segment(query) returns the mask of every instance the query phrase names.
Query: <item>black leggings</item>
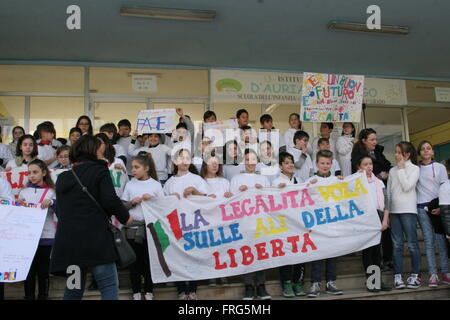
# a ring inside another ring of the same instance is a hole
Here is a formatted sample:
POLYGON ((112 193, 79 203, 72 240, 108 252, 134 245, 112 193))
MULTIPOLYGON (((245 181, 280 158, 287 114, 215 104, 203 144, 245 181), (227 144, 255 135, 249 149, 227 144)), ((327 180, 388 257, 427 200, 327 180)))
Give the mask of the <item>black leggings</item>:
POLYGON ((133 249, 136 255, 136 261, 130 267, 130 279, 133 293, 137 293, 141 292, 141 284, 142 286, 141 275, 144 279, 144 286, 145 292, 152 293, 153 291, 153 283, 151 277, 149 258, 148 245, 147 240, 144 239, 142 243, 138 243, 131 239, 127 239, 133 249))
POLYGON ((43 246, 39 245, 36 252, 34 257, 27 277, 24 283, 25 299, 31 300, 35 300, 36 276, 38 277, 38 299, 45 299, 48 297, 49 283, 49 273, 50 257, 52 246, 43 246))
POLYGON ((377 245, 367 248, 362 251, 362 260, 364 268, 365 273, 367 273, 367 268, 372 265, 375 265, 379 267, 381 266, 381 259, 382 261, 381 254, 381 246, 382 245, 378 244, 377 245))

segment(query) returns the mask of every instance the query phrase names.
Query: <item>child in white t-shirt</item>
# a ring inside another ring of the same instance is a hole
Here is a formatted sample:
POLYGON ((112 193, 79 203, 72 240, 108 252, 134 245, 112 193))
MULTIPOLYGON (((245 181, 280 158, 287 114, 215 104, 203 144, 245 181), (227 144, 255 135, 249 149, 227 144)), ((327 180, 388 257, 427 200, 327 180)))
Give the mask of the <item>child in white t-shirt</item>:
POLYGON ((307 149, 309 139, 309 135, 305 131, 299 130, 294 135, 293 141, 294 143, 294 147, 286 151, 291 154, 292 154, 294 158, 294 162, 296 169, 295 175, 298 180, 302 181, 306 180, 314 174, 314 168, 313 163, 307 149))
POLYGON ((162 188, 157 176, 154 162, 150 153, 144 155, 133 158, 131 165, 132 174, 134 178, 129 182, 126 185, 121 199, 126 202, 130 214, 133 218, 133 222, 124 228, 128 241, 133 248, 136 254, 136 262, 130 266, 130 277, 133 293, 133 300, 141 300, 141 275, 144 279, 145 300, 153 300, 153 283, 151 278, 148 247, 146 232, 144 215, 140 203, 156 197, 164 196, 162 188))
MULTIPOLYGON (((175 154, 173 171, 174 175, 168 179, 164 186, 163 191, 166 196, 174 195, 181 199, 181 197, 187 197, 191 195, 206 196, 208 195, 209 189, 208 185, 204 179, 198 175, 195 166, 192 164, 190 151, 186 149, 179 149, 175 154)), ((179 300, 197 300, 197 281, 190 281, 188 282, 176 282, 179 300)))
MULTIPOLYGON (((325 138, 320 138, 318 141, 317 145, 318 151, 325 150, 330 150, 330 146, 329 139, 325 138)), ((340 176, 341 174, 341 170, 340 166, 338 162, 335 158, 335 156, 333 153, 333 158, 331 171, 332 175, 336 176, 340 176)), ((314 167, 314 172, 317 172, 318 170, 316 162, 313 163, 314 167)))
MULTIPOLYGON (((231 181, 230 191, 234 194, 237 194, 245 191, 251 188, 255 188, 260 189, 264 187, 270 187, 270 183, 266 176, 256 174, 256 168, 258 161, 257 153, 251 149, 246 149, 244 156, 245 173, 235 175, 231 181)), ((244 300, 253 300, 255 295, 255 285, 256 287, 256 294, 259 299, 267 300, 272 298, 267 292, 265 288, 265 271, 261 270, 243 275, 245 287, 245 291, 244 300)))
MULTIPOLYGON (((382 222, 382 227, 380 231, 382 232, 389 228, 389 212, 385 210, 387 199, 386 191, 384 183, 373 174, 373 160, 369 155, 359 158, 357 164, 358 172, 362 172, 366 174, 369 185, 369 194, 382 222)), ((368 266, 375 265, 381 268, 381 243, 362 250, 362 259, 365 271, 367 272, 368 266)), ((369 292, 388 291, 392 289, 382 282, 379 289, 366 288, 369 292)), ((370 273, 366 273, 366 279, 372 274, 370 273)))
POLYGON ((53 210, 56 197, 55 191, 55 187, 46 164, 42 160, 36 159, 29 163, 28 168, 28 182, 27 187, 21 190, 18 196, 17 203, 27 203, 40 204, 40 208, 44 209, 48 209, 37 249, 26 280, 24 283, 25 295, 25 300, 35 300, 35 284, 37 275, 39 285, 38 290, 38 300, 46 300, 48 297, 49 286, 48 288, 50 257, 51 251, 54 241, 56 230, 56 217, 53 210))
MULTIPOLYGON (((151 154, 153 158, 158 176, 160 181, 163 185, 167 181, 170 171, 169 164, 170 166, 171 151, 172 149, 166 145, 162 143, 162 135, 154 133, 148 135, 147 141, 149 146, 137 147, 136 141, 138 134, 137 130, 133 135, 131 142, 128 147, 128 153, 132 156, 136 156, 143 151, 151 154)), ((145 142, 141 145, 145 145, 145 142)))
POLYGON ((447 171, 444 165, 433 160, 434 152, 432 144, 428 141, 423 141, 419 143, 417 151, 421 158, 421 162, 419 163, 420 173, 419 179, 416 187, 417 195, 417 204, 418 220, 423 232, 423 236, 425 245, 425 249, 430 277, 428 284, 429 287, 437 287, 440 280, 438 274, 436 262, 436 246, 439 252, 441 265, 442 279, 444 283, 450 284, 450 278, 447 247, 445 235, 436 232, 433 225, 434 218, 439 222, 439 217, 431 212, 431 216, 427 209, 431 207, 431 202, 439 196, 440 185, 448 181, 447 171))
POLYGON ((300 119, 300 115, 297 113, 291 113, 289 117, 289 122, 290 128, 285 131, 284 136, 284 141, 286 145, 286 150, 288 150, 292 148, 294 148, 294 141, 293 139, 296 132, 300 130, 302 125, 300 119))
POLYGON ((231 181, 233 177, 245 171, 245 167, 243 163, 242 158, 241 152, 237 141, 233 140, 234 141, 229 141, 225 144, 224 149, 224 167, 223 165, 224 177, 229 181, 231 181))
MULTIPOLYGON (((320 295, 320 286, 322 275, 322 265, 325 261, 327 270, 326 275, 326 292, 334 295, 338 295, 342 294, 342 290, 338 289, 334 283, 337 277, 336 273, 336 269, 337 257, 311 262, 311 277, 312 285, 308 297, 314 298, 320 295)), ((319 181, 326 181, 329 185, 337 183, 344 178, 341 176, 334 176, 331 172, 333 156, 332 152, 328 150, 323 150, 316 153, 316 163, 318 170, 315 175, 307 180, 306 182, 313 184, 319 181)))
MULTIPOLYGON (((216 155, 205 158, 201 168, 200 173, 201 177, 205 179, 209 187, 208 194, 210 197, 218 199, 224 199, 232 197, 233 194, 230 191, 230 182, 223 177, 223 166, 221 163, 221 159, 216 155)), ((211 279, 209 283, 214 284, 221 285, 228 282, 227 278, 219 278, 217 279, 211 279)))
MULTIPOLYGON (((286 265, 279 268, 282 285, 282 292, 283 296, 289 298, 289 297, 302 296, 306 295, 302 288, 304 275, 304 264, 299 263, 294 265, 286 265)), ((283 188, 289 185, 294 185, 299 183, 294 174, 295 170, 294 159, 292 155, 286 152, 281 152, 279 156, 279 165, 281 172, 277 178, 272 181, 272 186, 274 187, 283 188)))
POLYGON ((230 182, 223 177, 223 166, 219 157, 217 156, 211 156, 205 160, 201 168, 201 177, 205 179, 209 188, 208 191, 208 196, 219 199, 229 198, 232 197, 232 193, 230 191, 230 182))

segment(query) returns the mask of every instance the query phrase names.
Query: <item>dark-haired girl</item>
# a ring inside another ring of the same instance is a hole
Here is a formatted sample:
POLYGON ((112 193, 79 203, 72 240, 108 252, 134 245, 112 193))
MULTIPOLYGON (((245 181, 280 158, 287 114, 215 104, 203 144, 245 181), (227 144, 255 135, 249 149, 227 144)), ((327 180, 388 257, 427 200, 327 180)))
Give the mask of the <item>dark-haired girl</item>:
POLYGON ((78 118, 77 122, 75 127, 79 128, 81 130, 82 134, 83 135, 88 134, 93 135, 93 128, 91 120, 88 116, 84 115, 78 118))
POLYGON ((417 151, 421 158, 421 162, 419 163, 420 175, 417 187, 417 198, 418 220, 423 232, 429 275, 428 287, 437 287, 440 281, 437 270, 435 249, 435 245, 437 245, 439 252, 443 284, 450 284, 450 278, 446 239, 444 233, 436 233, 444 230, 434 229, 436 219, 439 223, 440 218, 437 212, 440 209, 431 210, 431 202, 439 197, 439 193, 440 185, 444 183, 448 180, 447 171, 444 165, 433 160, 434 152, 432 144, 428 141, 422 141, 419 145, 417 151))
POLYGON ((45 300, 48 298, 49 282, 49 275, 50 255, 56 232, 56 227, 55 223, 56 219, 53 209, 51 207, 56 199, 55 186, 52 180, 46 164, 42 160, 36 159, 29 163, 28 168, 28 182, 27 187, 21 190, 18 196, 18 203, 29 203, 40 204, 40 208, 44 209, 48 209, 44 225, 37 250, 34 257, 26 280, 24 283, 25 295, 25 300, 35 300, 35 289, 36 275, 38 278, 38 300, 45 300))
POLYGON ((9 145, 10 149, 12 154, 15 154, 17 146, 18 141, 21 136, 25 135, 25 131, 23 127, 19 126, 15 126, 12 131, 13 140, 12 141, 9 145))
MULTIPOLYGON (((180 200, 181 197, 188 197, 189 195, 208 196, 209 188, 205 180, 199 176, 195 167, 191 161, 191 153, 186 149, 180 149, 175 153, 173 161, 174 166, 173 171, 174 175, 166 181, 163 189, 166 196, 173 195, 177 196, 180 200)), ((197 300, 197 281, 191 281, 187 282, 177 282, 178 300, 197 300)))
POLYGON ((416 226, 418 221, 417 212, 417 202, 416 187, 420 174, 420 168, 416 165, 417 161, 416 151, 410 142, 402 141, 396 145, 395 152, 395 157, 397 165, 390 170, 387 187, 389 218, 393 245, 394 285, 396 289, 401 289, 407 287, 413 289, 421 287, 421 280, 419 276, 420 268, 420 253, 417 238, 416 226), (411 256, 412 271, 406 285, 403 281, 402 275, 403 267, 403 254, 404 236, 406 238, 411 256))
POLYGON ((26 168, 29 163, 34 160, 38 158, 38 148, 37 143, 35 139, 32 135, 22 135, 18 140, 15 153, 15 159, 9 161, 6 165, 6 171, 10 171, 12 169, 20 167, 26 168))
POLYGON ((297 113, 291 113, 289 116, 289 122, 290 128, 285 131, 283 135, 284 141, 286 145, 286 150, 288 150, 292 148, 294 148, 293 138, 295 134, 298 130, 301 130, 301 126, 302 124, 300 120, 300 115, 297 113))
POLYGON ((141 275, 144 279, 144 296, 145 300, 153 300, 153 283, 151 278, 148 247, 146 232, 144 215, 140 203, 156 197, 164 196, 163 190, 156 173, 155 165, 152 156, 149 152, 148 154, 134 157, 131 164, 133 178, 125 187, 124 193, 121 198, 125 202, 134 221, 129 225, 125 227, 126 236, 134 250, 136 254, 136 262, 130 266, 130 277, 133 293, 133 300, 142 300, 141 289, 141 275))

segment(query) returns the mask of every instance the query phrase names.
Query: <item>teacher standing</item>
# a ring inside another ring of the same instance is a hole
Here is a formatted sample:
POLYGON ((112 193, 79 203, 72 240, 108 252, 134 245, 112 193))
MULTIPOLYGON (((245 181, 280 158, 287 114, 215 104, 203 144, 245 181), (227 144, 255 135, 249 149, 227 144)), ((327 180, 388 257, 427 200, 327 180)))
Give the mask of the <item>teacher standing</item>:
MULTIPOLYGON (((81 300, 85 289, 86 274, 89 269, 97 283, 103 300, 117 300, 119 291, 117 270, 115 262, 117 258, 112 234, 108 227, 106 216, 82 190, 80 185, 71 171, 67 171, 60 174, 57 180, 56 189, 58 226, 51 258, 50 272, 56 275, 70 276, 74 271, 67 268, 71 266, 79 267, 81 271, 80 286, 73 288, 66 287, 63 300, 81 300)), ((71 147, 70 158, 75 172, 83 184, 93 196, 108 215, 114 215, 123 224, 131 223, 130 215, 115 192, 106 161, 97 159, 105 147, 104 143, 91 135, 84 135, 71 147)))

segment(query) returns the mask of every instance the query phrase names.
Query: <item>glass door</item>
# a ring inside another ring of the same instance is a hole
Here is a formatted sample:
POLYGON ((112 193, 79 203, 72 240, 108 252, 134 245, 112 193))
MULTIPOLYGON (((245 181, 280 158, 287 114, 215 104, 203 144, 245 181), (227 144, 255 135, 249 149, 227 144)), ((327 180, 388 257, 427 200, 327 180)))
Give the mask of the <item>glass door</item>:
POLYGON ((384 146, 384 154, 391 163, 395 163, 395 145, 399 142, 405 139, 404 125, 403 121, 402 110, 401 108, 373 107, 368 107, 365 112, 366 122, 366 128, 372 128, 377 132, 378 144, 384 146))

